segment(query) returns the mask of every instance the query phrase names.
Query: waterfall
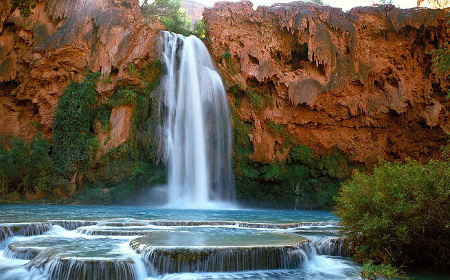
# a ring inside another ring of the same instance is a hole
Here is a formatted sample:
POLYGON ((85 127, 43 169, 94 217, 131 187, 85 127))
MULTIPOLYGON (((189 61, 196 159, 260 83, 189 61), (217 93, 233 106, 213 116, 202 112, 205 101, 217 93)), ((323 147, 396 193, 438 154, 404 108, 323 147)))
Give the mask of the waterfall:
POLYGON ((203 208, 218 202, 233 202, 235 198, 235 191, 231 157, 232 147, 232 138, 230 110, 224 86, 205 45, 195 36, 186 37, 168 32, 161 32, 162 57, 166 71, 162 81, 159 99, 159 113, 160 149, 168 165, 168 193, 169 205, 179 208, 203 208))

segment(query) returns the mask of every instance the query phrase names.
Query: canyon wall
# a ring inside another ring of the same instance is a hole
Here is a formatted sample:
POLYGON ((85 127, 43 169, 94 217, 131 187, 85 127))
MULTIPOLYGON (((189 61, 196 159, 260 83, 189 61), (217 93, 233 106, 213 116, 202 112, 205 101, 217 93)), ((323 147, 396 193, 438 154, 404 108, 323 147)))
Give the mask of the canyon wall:
MULTIPOLYGON (((319 154, 339 150, 352 161, 369 164, 380 157, 389 160, 404 159, 408 157, 424 160, 438 155, 450 132, 449 101, 444 95, 450 84, 449 80, 440 79, 432 72, 430 51, 449 41, 449 33, 447 28, 448 10, 415 9, 403 10, 390 6, 356 8, 346 13, 340 9, 299 2, 254 8, 248 0, 237 3, 219 3, 204 12, 204 18, 209 28, 207 44, 227 84, 231 105, 241 121, 252 127, 249 136, 254 149, 252 159, 261 163, 285 160, 290 152, 289 141, 310 147, 319 154), (274 125, 282 128, 286 133, 275 132, 274 125)), ((129 67, 140 69, 158 58, 156 44, 158 31, 164 28, 159 22, 148 22, 140 13, 138 0, 104 0, 98 1, 76 0, 61 1, 51 0, 38 0, 32 14, 24 19, 8 0, 0 4, 0 135, 14 134, 30 139, 38 129, 51 139, 54 112, 62 92, 71 81, 80 82, 88 71, 100 71, 103 75, 96 90, 107 100, 120 86, 132 86, 140 83, 129 67)), ((113 139, 106 149, 120 145, 129 137, 130 128, 120 128, 116 125, 129 126, 130 108, 118 108, 111 118, 110 132, 119 131, 119 135, 98 132, 99 139, 113 139)))
MULTIPOLYGON (((21 16, 19 9, 12 7, 10 0, 0 3, 0 137, 9 134, 19 135, 29 140, 39 129, 47 138, 51 138, 53 117, 59 98, 70 82, 81 82, 89 71, 100 71, 102 75, 97 90, 104 100, 110 97, 118 86, 132 86, 140 83, 130 70, 130 66, 139 69, 156 59, 157 53, 155 45, 159 30, 165 29, 159 22, 148 22, 141 13, 138 0, 101 0, 97 1, 81 0, 58 1, 54 0, 38 0, 32 14, 27 17, 21 16)), ((111 135, 113 145, 118 146, 129 138, 130 108, 120 108, 111 115, 110 131, 122 131, 116 135, 111 135), (129 127, 121 128, 117 127, 118 124, 129 127)))
POLYGON ((449 42, 450 35, 448 30, 449 10, 414 9, 404 10, 388 5, 373 7, 358 7, 344 13, 341 9, 301 2, 254 8, 249 1, 237 3, 220 2, 204 12, 204 20, 209 28, 208 45, 227 83, 232 108, 242 122, 252 127, 249 136, 254 148, 252 159, 257 162, 266 163, 285 160, 289 154, 288 141, 311 147, 316 153, 323 154, 337 149, 352 161, 364 163, 369 167, 379 158, 390 160, 403 160, 408 157, 425 161, 440 154, 440 147, 447 143, 447 136, 450 132, 450 99, 444 98, 450 85, 450 80, 439 79, 432 71, 430 51, 440 47, 449 42))

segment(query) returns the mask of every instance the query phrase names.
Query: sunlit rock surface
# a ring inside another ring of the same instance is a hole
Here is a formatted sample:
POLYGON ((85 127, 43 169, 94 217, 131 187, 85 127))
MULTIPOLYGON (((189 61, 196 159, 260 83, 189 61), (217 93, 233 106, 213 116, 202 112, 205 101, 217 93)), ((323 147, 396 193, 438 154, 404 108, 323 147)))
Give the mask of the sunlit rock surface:
MULTIPOLYGON (((209 27, 209 48, 229 86, 238 85, 244 90, 250 86, 259 90, 272 97, 272 103, 257 111, 246 98, 240 104, 239 116, 241 120, 254 125, 250 137, 254 146, 254 160, 261 162, 270 162, 284 159, 288 153, 283 147, 283 137, 272 134, 266 124, 270 121, 284 125, 287 131, 301 144, 307 145, 319 153, 326 153, 338 148, 353 161, 369 164, 379 157, 389 160, 402 159, 409 157, 423 160, 440 154, 440 146, 446 143, 446 134, 450 132, 449 100, 444 97, 450 84, 448 80, 440 80, 431 70, 431 56, 429 52, 449 41, 449 33, 446 25, 449 10, 414 9, 402 10, 391 5, 374 7, 359 7, 344 13, 341 9, 300 2, 253 8, 249 1, 238 3, 217 2, 213 8, 204 10, 204 19, 209 27)), ((229 91, 231 104, 236 97, 229 91)))
MULTIPOLYGON (((154 61, 157 56, 155 49, 157 34, 163 27, 158 21, 147 22, 140 11, 138 0, 103 0, 99 1, 71 0, 60 1, 52 0, 42 0, 37 3, 32 15, 27 18, 21 17, 18 9, 11 10, 10 1, 3 1, 0 5, 0 83, 0 135, 10 134, 19 135, 29 139, 35 134, 36 127, 30 126, 31 121, 39 122, 46 136, 50 137, 55 108, 64 89, 72 81, 78 82, 83 80, 88 70, 101 72, 108 75, 108 82, 99 83, 97 89, 102 96, 110 97, 118 85, 129 86, 139 82, 125 69, 133 63, 137 68, 154 61)), ((107 145, 114 147, 127 140, 129 136, 129 108, 118 108, 111 121, 114 135, 110 135, 114 141, 107 145), (126 128, 118 128, 113 124, 124 125, 126 128)))

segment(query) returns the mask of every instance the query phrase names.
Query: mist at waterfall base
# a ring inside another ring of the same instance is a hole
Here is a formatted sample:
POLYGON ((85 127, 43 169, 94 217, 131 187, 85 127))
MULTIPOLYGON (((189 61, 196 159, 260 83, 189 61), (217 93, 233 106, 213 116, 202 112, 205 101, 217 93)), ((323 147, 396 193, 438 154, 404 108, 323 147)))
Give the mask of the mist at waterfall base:
POLYGON ((152 188, 151 195, 167 200, 167 207, 184 209, 189 208, 227 208, 234 207, 235 197, 234 177, 232 167, 232 135, 230 110, 225 90, 220 76, 203 42, 194 36, 187 37, 169 32, 162 32, 160 37, 161 45, 161 57, 165 71, 158 89, 153 93, 159 101, 158 113, 159 123, 157 131, 159 142, 158 156, 161 161, 167 164, 168 183, 165 195, 163 186, 152 188))

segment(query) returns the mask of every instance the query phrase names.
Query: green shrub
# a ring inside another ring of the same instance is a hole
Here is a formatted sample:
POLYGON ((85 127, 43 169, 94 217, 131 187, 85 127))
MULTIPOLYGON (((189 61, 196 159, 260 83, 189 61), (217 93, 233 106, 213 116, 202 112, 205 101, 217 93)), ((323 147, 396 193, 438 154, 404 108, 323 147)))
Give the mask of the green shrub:
POLYGON ((48 140, 43 138, 42 134, 40 132, 32 138, 32 140, 28 143, 19 137, 11 137, 0 139, 0 185, 3 199, 8 193, 15 192, 22 194, 28 193, 39 189, 48 195, 54 187, 61 182, 60 178, 54 174, 53 162, 50 156, 50 144, 48 140))
POLYGON ((117 186, 110 189, 111 203, 114 204, 125 204, 130 203, 132 199, 135 194, 133 194, 132 185, 127 182, 123 182, 125 183, 119 184, 117 186))
POLYGON ((2 196, 5 197, 9 193, 14 191, 19 192, 21 188, 25 187, 24 181, 27 180, 28 169, 30 162, 30 147, 24 140, 18 137, 7 137, 5 138, 1 138, 0 153, 0 178, 2 181, 2 196))
POLYGON ((96 119, 98 119, 102 127, 103 132, 107 132, 109 130, 110 120, 112 110, 111 109, 108 105, 104 104, 103 103, 97 111, 97 114, 96 119))
POLYGON ((350 177, 351 173, 350 167, 347 160, 345 156, 337 151, 333 151, 332 153, 326 154, 320 157, 315 163, 317 169, 322 171, 320 172, 333 178, 336 178, 341 180, 350 177))
POLYGON ((202 18, 201 20, 199 20, 195 23, 194 28, 193 35, 201 39, 205 39, 207 35, 208 29, 208 28, 202 18))
POLYGON ((312 164, 313 160, 312 150, 309 147, 302 145, 296 147, 291 150, 290 158, 294 161, 296 161, 308 165, 312 164))
POLYGON ((450 217, 450 162, 432 161, 424 166, 418 162, 410 160, 404 164, 398 163, 385 163, 375 168, 373 175, 356 172, 348 182, 344 183, 337 201, 335 213, 341 217, 347 239, 357 261, 371 260, 377 263, 399 265, 412 262, 416 265, 433 265, 447 268, 450 255, 450 229, 449 225, 450 217))
POLYGON ((27 175, 30 188, 31 187, 35 187, 41 190, 50 191, 53 187, 52 179, 51 176, 54 172, 53 167, 53 162, 50 156, 50 144, 48 140, 43 138, 41 133, 39 133, 35 136, 34 136, 30 142, 30 162, 27 175))
POLYGON ((264 101, 262 95, 261 97, 261 92, 252 88, 253 87, 247 87, 247 89, 245 93, 248 99, 253 106, 258 109, 262 109, 264 106, 264 101))
POLYGON ((281 182, 282 181, 286 179, 287 171, 286 167, 283 165, 279 163, 271 163, 273 164, 266 165, 261 168, 264 177, 263 177, 265 181, 281 182))
POLYGON ((77 169, 83 165, 89 157, 89 147, 90 139, 95 137, 92 130, 92 126, 96 113, 94 108, 97 98, 96 84, 100 76, 99 72, 94 73, 89 73, 84 81, 80 84, 72 83, 66 88, 59 101, 56 110, 54 118, 53 137, 54 146, 53 153, 56 170, 64 176, 70 177, 77 169))
POLYGON ((133 77, 137 78, 138 74, 136 66, 134 63, 132 63, 127 66, 127 70, 130 74, 133 77))
POLYGON ((108 101, 108 104, 112 107, 116 108, 125 105, 132 106, 136 104, 137 95, 135 91, 129 88, 125 88, 115 92, 112 96, 108 101))
POLYGON ((377 280, 379 276, 380 277, 391 280, 392 279, 410 279, 403 271, 390 265, 380 264, 381 265, 376 265, 371 262, 367 262, 369 263, 365 263, 360 273, 361 274, 361 278, 371 280, 377 280))
POLYGON ((278 124, 271 120, 267 124, 268 127, 270 132, 274 134, 280 135, 284 137, 287 135, 286 129, 283 124, 278 124))
POLYGON ((80 200, 89 204, 99 205, 104 204, 108 204, 112 201, 111 200, 109 193, 105 191, 101 188, 86 188, 82 195, 77 197, 80 200))
POLYGON ((163 74, 164 67, 163 63, 159 60, 155 60, 154 62, 150 63, 146 66, 140 70, 140 76, 142 82, 143 80, 145 87, 145 96, 149 96, 154 89, 159 85, 163 74))

